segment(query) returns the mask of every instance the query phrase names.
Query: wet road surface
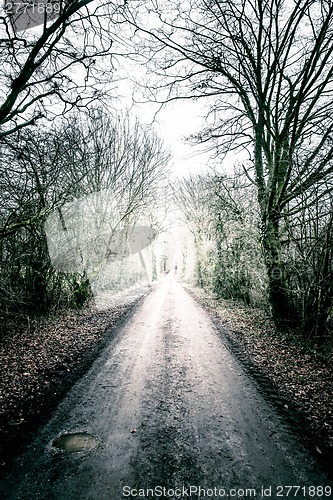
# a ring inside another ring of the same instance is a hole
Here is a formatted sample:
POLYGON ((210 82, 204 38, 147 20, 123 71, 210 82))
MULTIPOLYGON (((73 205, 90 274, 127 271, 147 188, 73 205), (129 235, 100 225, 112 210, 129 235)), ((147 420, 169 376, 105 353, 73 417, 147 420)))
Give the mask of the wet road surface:
POLYGON ((123 498, 271 498, 332 498, 328 486, 332 484, 311 455, 307 452, 282 418, 265 399, 256 385, 224 345, 208 315, 169 273, 143 302, 86 374, 72 389, 58 407, 53 417, 42 429, 25 454, 17 459, 10 473, 0 483, 0 499, 27 499, 70 500, 83 499, 116 500, 123 498), (53 442, 64 432, 86 432, 98 437, 98 447, 90 450, 70 452, 54 447, 53 442))

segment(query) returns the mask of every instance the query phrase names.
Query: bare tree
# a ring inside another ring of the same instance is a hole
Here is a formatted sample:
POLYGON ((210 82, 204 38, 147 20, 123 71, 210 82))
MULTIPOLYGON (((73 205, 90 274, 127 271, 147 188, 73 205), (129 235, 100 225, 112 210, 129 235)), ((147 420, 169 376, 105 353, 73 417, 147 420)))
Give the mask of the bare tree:
MULTIPOLYGON (((128 115, 113 116, 98 109, 86 114, 75 114, 70 121, 64 120, 52 129, 23 129, 3 139, 2 148, 2 162, 0 166, 0 186, 2 198, 0 213, 0 301, 5 316, 16 312, 18 305, 22 313, 44 311, 67 301, 79 304, 89 295, 88 266, 91 275, 114 258, 122 258, 112 237, 116 234, 121 243, 126 236, 133 237, 134 227, 142 220, 154 223, 153 213, 162 199, 163 188, 167 185, 169 154, 153 130, 142 126, 128 115), (55 247, 50 246, 47 236, 52 240, 52 219, 58 229, 55 240, 55 247), (85 251, 87 269, 75 265, 85 251), (66 247, 72 231, 76 238, 66 255, 66 247), (63 265, 56 267, 54 258, 58 255, 63 265), (47 233, 45 225, 46 219, 51 225, 47 233)), ((156 234, 156 229, 150 233, 152 237, 156 234)))
POLYGON ((282 245, 284 224, 287 217, 305 208, 298 204, 299 196, 316 188, 319 192, 333 172, 333 96, 333 5, 332 1, 297 0, 290 2, 282 0, 190 0, 186 2, 177 1, 165 3, 154 0, 142 2, 141 10, 124 12, 134 28, 141 31, 140 52, 153 76, 150 87, 162 102, 182 97, 205 99, 209 110, 207 127, 196 139, 213 143, 219 152, 242 149, 247 151, 249 160, 245 169, 247 177, 256 185, 262 228, 262 240, 268 277, 270 302, 275 320, 279 323, 292 319, 296 314, 287 287, 282 245))
MULTIPOLYGON (((164 199, 170 155, 159 138, 151 128, 140 125, 137 119, 132 120, 129 114, 114 116, 108 116, 100 110, 95 110, 94 116, 83 123, 81 148, 84 152, 79 171, 85 174, 80 185, 80 198, 65 205, 53 213, 52 222, 57 234, 57 227, 64 229, 58 233, 63 242, 69 238, 68 228, 70 228, 71 238, 66 251, 71 259, 82 251, 91 262, 86 262, 86 258, 82 256, 82 267, 88 266, 93 273, 94 261, 98 270, 110 259, 118 256, 125 232, 134 226, 139 219, 154 222, 153 214, 164 199)), ((69 262, 70 266, 79 267, 79 262, 69 262)), ((59 249, 65 248, 60 241, 56 245, 59 249)))
POLYGON ((266 281, 261 277, 264 265, 260 255, 257 207, 255 200, 253 186, 249 185, 244 175, 230 176, 218 174, 197 174, 180 180, 174 187, 174 193, 175 199, 193 236, 196 252, 196 276, 198 285, 210 288, 220 296, 230 299, 240 299, 249 304, 265 304, 264 291, 266 281))
POLYGON ((207 251, 207 247, 213 236, 213 229, 212 224, 214 221, 214 216, 211 205, 209 201, 211 195, 209 189, 209 185, 208 178, 204 175, 198 174, 183 178, 174 183, 173 190, 175 201, 183 216, 184 220, 192 235, 195 248, 196 258, 196 283, 201 287, 209 285, 210 280, 209 277, 210 272, 207 251))
MULTIPOLYGON (((112 54, 113 46, 117 36, 115 32, 117 4, 112 2, 85 0, 56 0, 48 4, 58 6, 56 18, 50 21, 45 16, 45 22, 34 28, 18 32, 13 29, 11 21, 14 14, 8 11, 21 3, 7 3, 7 13, 3 12, 0 18, 0 138, 5 137, 28 125, 32 125, 42 118, 50 119, 73 108, 85 107, 92 101, 104 97, 111 92, 110 82, 113 69, 112 54)), ((37 3, 32 3, 31 7, 37 8, 37 3)))
POLYGON ((300 311, 301 324, 307 334, 312 338, 324 340, 330 325, 331 309, 333 297, 332 279, 333 275, 333 224, 332 197, 328 185, 321 188, 319 192, 315 190, 311 193, 304 193, 299 197, 298 204, 304 208, 290 216, 284 226, 283 241, 283 252, 287 278, 286 282, 288 287, 292 292, 291 296, 296 308, 300 311))

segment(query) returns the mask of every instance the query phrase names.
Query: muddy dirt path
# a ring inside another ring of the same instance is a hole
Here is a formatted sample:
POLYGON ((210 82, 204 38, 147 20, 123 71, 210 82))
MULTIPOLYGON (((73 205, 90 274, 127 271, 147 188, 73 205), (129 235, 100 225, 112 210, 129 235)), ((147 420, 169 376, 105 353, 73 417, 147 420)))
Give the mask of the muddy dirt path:
POLYGON ((124 498, 296 498, 332 498, 331 482, 281 417, 265 399, 257 387, 224 345, 207 314, 169 273, 140 305, 135 313, 82 379, 72 389, 23 456, 17 459, 10 473, 0 483, 0 499, 28 499, 69 500, 84 499, 117 500, 124 498), (92 450, 66 451, 53 446, 54 440, 64 432, 86 432, 98 437, 98 446, 92 450))

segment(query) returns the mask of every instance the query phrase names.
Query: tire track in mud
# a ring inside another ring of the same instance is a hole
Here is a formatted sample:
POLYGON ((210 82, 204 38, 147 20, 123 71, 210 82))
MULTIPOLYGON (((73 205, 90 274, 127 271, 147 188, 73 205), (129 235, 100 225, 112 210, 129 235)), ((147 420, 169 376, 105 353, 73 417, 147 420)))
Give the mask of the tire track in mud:
POLYGON ((26 456, 20 458, 5 483, 0 484, 6 488, 4 497, 13 500, 62 499, 117 500, 124 498, 138 498, 137 494, 123 496, 125 486, 138 489, 144 488, 201 486, 205 488, 256 488, 292 484, 328 484, 327 478, 313 457, 303 449, 282 417, 269 405, 241 365, 229 351, 218 334, 209 315, 169 274, 161 283, 140 305, 83 379, 76 384, 32 445, 26 456), (53 453, 48 443, 66 429, 96 434, 103 444, 95 450, 79 454, 53 453))
POLYGON ((183 341, 177 333, 177 320, 174 315, 175 311, 168 294, 165 303, 160 327, 156 334, 156 350, 153 354, 154 361, 149 372, 149 380, 145 389, 145 396, 142 402, 142 421, 139 427, 140 445, 139 454, 132 463, 136 476, 137 486, 146 483, 152 487, 157 485, 167 488, 181 484, 186 486, 200 482, 203 473, 197 460, 199 452, 194 431, 189 422, 189 407, 187 399, 187 394, 192 391, 187 379, 188 365, 187 360, 180 359, 180 353, 184 350, 183 341))

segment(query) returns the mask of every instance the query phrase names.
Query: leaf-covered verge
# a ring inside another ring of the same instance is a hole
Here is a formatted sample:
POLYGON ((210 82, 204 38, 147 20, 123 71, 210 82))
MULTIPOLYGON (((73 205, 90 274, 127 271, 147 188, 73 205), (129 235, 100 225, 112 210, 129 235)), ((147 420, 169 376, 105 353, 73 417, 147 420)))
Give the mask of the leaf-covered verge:
POLYGON ((249 371, 253 373, 259 384, 264 384, 268 396, 272 396, 274 401, 290 421, 297 426, 312 449, 328 468, 332 470, 333 458, 333 346, 316 346, 312 343, 306 344, 301 333, 291 330, 286 333, 278 332, 268 314, 261 309, 252 308, 241 303, 230 300, 219 299, 207 290, 187 286, 188 291, 214 316, 217 327, 221 329, 229 347, 238 356, 249 371))
POLYGON ((144 293, 144 289, 141 294, 136 295, 121 305, 98 311, 94 305, 90 304, 80 311, 72 310, 52 318, 33 322, 30 327, 11 332, 0 344, 0 364, 1 370, 0 389, 0 475, 5 472, 13 457, 17 455, 29 441, 38 427, 49 417, 61 399, 79 377, 87 370, 102 348, 116 335, 117 327, 134 308, 144 293))

